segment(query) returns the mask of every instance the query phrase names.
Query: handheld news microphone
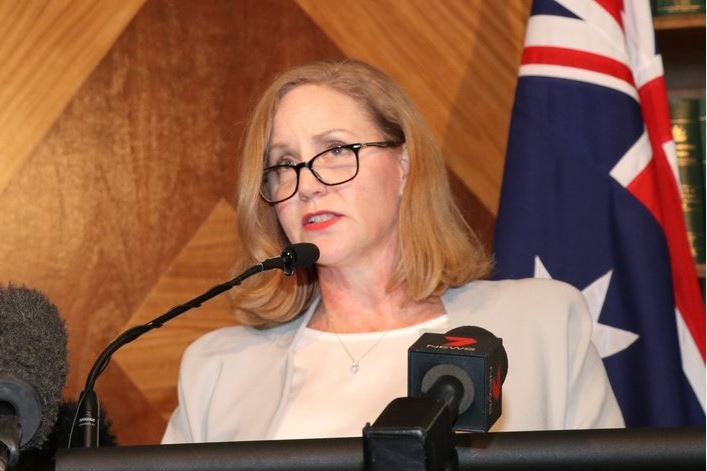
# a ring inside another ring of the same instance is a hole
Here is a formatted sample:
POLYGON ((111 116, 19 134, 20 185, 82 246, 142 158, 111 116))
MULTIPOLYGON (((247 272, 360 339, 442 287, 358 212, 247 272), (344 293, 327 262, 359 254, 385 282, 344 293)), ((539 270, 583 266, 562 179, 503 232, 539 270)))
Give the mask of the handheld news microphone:
POLYGON ((367 424, 363 431, 364 441, 364 460, 366 469, 372 471, 386 471, 392 469, 456 469, 458 461, 453 430, 472 431, 487 431, 501 413, 501 386, 507 373, 507 357, 501 340, 480 327, 460 327, 443 334, 424 333, 408 350, 408 397, 394 399, 383 411, 372 425, 367 424))
POLYGON ((35 448, 43 444, 56 421, 60 396, 67 375, 67 341, 64 323, 54 305, 39 291, 11 285, 0 289, 0 470, 4 470, 6 465, 14 466, 19 458, 20 449, 35 448))
POLYGON ((99 446, 98 437, 100 418, 99 414, 100 406, 94 390, 95 383, 98 377, 106 367, 113 353, 123 346, 133 341, 150 330, 161 327, 165 323, 189 310, 200 306, 204 302, 240 284, 246 279, 255 274, 272 269, 280 269, 288 276, 294 273, 295 268, 305 268, 313 265, 319 259, 319 250, 316 245, 308 243, 298 243, 287 246, 280 256, 268 259, 254 265, 241 274, 229 281, 213 287, 201 295, 173 308, 166 313, 145 324, 136 326, 127 330, 117 337, 99 356, 93 365, 87 378, 85 388, 79 397, 77 416, 69 438, 68 447, 76 446, 91 447, 99 446), (80 443, 76 443, 74 432, 78 423, 80 443))
POLYGON ((444 334, 425 333, 408 350, 408 397, 428 396, 442 401, 447 404, 454 417, 454 429, 462 431, 486 432, 501 415, 502 384, 506 377, 508 366, 507 356, 501 340, 485 329, 474 326, 466 326, 453 329, 444 334))

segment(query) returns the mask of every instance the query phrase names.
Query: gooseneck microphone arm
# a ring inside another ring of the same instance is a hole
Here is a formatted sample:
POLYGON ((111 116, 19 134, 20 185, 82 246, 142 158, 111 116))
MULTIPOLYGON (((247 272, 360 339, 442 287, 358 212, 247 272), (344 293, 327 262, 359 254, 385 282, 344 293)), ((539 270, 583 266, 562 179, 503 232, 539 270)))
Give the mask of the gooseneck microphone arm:
POLYGON ((103 350, 95 362, 87 378, 85 389, 92 390, 98 377, 103 371, 109 362, 112 355, 120 348, 136 339, 149 331, 163 326, 165 323, 191 309, 199 307, 205 302, 222 293, 238 285, 243 281, 253 275, 264 271, 263 263, 259 263, 233 279, 213 287, 206 292, 184 303, 174 307, 164 314, 144 324, 132 327, 121 334, 103 350))
POLYGON ((83 429, 82 447, 93 447, 98 446, 98 434, 100 418, 99 403, 94 391, 94 387, 98 377, 106 368, 112 356, 117 350, 151 330, 161 327, 167 322, 189 310, 199 307, 206 301, 240 284, 248 278, 258 273, 273 269, 281 269, 287 276, 292 275, 296 267, 308 267, 314 264, 319 256, 319 250, 315 245, 306 243, 291 244, 282 252, 281 256, 268 259, 254 265, 241 274, 226 282, 215 286, 204 293, 184 303, 174 307, 164 314, 142 325, 134 326, 121 334, 103 350, 94 363, 88 375, 84 390, 80 396, 76 414, 69 437, 68 448, 72 447, 73 435, 77 425, 83 429))

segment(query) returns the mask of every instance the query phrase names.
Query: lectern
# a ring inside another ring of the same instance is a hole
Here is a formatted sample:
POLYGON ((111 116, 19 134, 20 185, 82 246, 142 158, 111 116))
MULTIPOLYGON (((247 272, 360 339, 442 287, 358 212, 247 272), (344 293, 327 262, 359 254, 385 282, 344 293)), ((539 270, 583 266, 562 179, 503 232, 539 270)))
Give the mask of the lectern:
MULTIPOLYGON (((493 433, 456 435, 456 448, 459 459, 459 470, 628 470, 665 469, 674 470, 705 470, 705 428, 680 428, 676 429, 623 429, 493 433)), ((58 450, 55 471, 340 471, 364 471, 364 466, 362 437, 351 438, 274 441, 264 441, 75 449, 58 450)))

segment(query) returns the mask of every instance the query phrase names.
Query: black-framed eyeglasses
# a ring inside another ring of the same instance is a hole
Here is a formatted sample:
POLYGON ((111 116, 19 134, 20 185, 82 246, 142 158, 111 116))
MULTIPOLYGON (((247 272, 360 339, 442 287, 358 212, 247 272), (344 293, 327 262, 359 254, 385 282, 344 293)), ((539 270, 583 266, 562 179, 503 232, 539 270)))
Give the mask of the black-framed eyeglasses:
POLYGON ((300 171, 305 167, 309 169, 318 181, 326 185, 331 186, 342 184, 352 180, 357 176, 359 169, 359 150, 365 147, 377 147, 381 148, 396 147, 402 144, 401 142, 387 141, 378 142, 358 143, 341 145, 330 148, 312 157, 309 161, 297 163, 285 163, 266 167, 263 172, 260 193, 262 198, 271 205, 287 200, 296 194, 298 190, 300 171))

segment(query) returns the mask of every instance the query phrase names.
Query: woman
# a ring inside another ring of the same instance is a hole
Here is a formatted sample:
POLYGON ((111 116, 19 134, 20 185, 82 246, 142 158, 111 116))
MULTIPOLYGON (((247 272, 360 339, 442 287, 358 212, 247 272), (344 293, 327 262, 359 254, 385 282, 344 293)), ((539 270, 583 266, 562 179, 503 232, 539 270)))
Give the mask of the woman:
POLYGON ((240 235, 245 245, 242 268, 280 252, 287 243, 310 242, 318 246, 321 254, 316 267, 286 278, 276 272, 253 278, 234 294, 237 319, 248 327, 229 327, 209 333, 190 346, 183 358, 179 386, 179 405, 169 423, 163 442, 188 442, 355 436, 394 398, 406 395, 406 350, 424 330, 444 332, 462 325, 480 325, 503 339, 510 365, 503 393, 503 414, 492 430, 525 430, 624 426, 600 358, 591 343, 591 321, 580 293, 563 283, 537 280, 491 282, 480 280, 490 271, 490 262, 451 198, 443 159, 419 113, 398 87, 380 71, 357 61, 308 64, 285 73, 269 87, 255 109, 244 140, 237 212, 240 235))

